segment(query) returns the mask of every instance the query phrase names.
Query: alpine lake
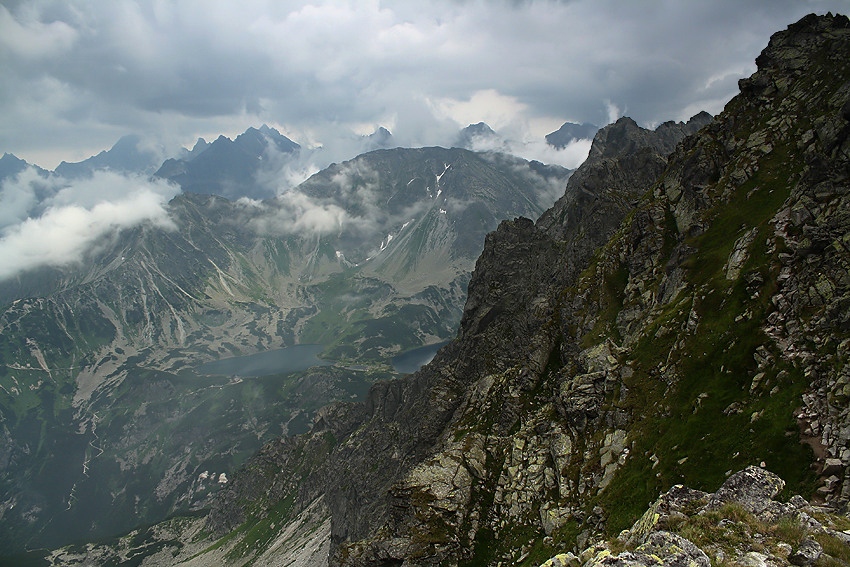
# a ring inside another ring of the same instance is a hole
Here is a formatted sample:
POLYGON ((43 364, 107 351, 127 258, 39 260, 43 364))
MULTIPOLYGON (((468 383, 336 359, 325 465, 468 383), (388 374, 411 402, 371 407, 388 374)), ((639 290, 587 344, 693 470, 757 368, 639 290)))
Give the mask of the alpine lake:
MULTIPOLYGON (((255 377, 295 373, 319 366, 332 366, 334 362, 319 358, 324 346, 316 344, 304 344, 262 352, 249 355, 229 357, 201 364, 195 368, 195 372, 201 375, 255 377)), ((448 342, 442 342, 436 344, 423 346, 394 356, 391 360, 391 364, 396 372, 403 374, 413 373, 432 360, 438 350, 448 342)))

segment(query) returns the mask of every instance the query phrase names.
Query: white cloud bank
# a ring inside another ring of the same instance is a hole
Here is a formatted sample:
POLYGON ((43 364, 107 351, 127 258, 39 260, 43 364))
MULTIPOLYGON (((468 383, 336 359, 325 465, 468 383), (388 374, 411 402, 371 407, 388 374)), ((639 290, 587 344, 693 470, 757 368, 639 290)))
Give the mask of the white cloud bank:
POLYGON ((162 180, 151 181, 142 177, 121 175, 107 171, 98 171, 92 177, 71 182, 55 177, 43 179, 30 168, 13 179, 7 179, 0 187, 0 279, 7 279, 27 270, 44 266, 65 266, 78 262, 104 239, 124 229, 147 223, 160 228, 171 229, 175 226, 166 211, 166 203, 179 192, 178 188, 162 180))

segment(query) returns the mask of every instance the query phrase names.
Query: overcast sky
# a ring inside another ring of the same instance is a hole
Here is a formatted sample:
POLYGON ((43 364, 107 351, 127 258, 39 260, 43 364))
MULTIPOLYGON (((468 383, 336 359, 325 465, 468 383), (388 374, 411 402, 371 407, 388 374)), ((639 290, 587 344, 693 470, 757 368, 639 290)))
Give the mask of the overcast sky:
POLYGON ((539 139, 565 121, 607 123, 623 113, 648 126, 670 119, 683 120, 703 109, 716 114, 737 91, 737 80, 755 71, 754 59, 772 34, 810 12, 850 12, 850 0, 572 1, 315 1, 245 0, 222 2, 207 0, 0 0, 0 149, 52 170, 61 160, 78 161, 112 145, 122 135, 133 132, 153 137, 168 148, 191 145, 198 136, 232 135, 266 122, 306 147, 325 143, 338 133, 368 133, 383 124, 405 145, 446 144, 459 127, 482 120, 504 135, 519 139, 539 139))

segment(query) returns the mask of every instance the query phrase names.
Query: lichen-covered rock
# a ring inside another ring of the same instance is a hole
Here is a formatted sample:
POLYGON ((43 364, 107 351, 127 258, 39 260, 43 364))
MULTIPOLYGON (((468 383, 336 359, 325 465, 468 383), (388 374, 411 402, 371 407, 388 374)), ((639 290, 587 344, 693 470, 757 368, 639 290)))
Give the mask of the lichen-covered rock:
POLYGON ((711 562, 708 556, 692 542, 678 535, 663 531, 658 531, 652 533, 645 543, 634 550, 613 554, 606 550, 598 554, 583 566, 586 567, 710 567, 711 562))
POLYGON ((658 531, 653 533, 648 537, 646 542, 637 548, 637 552, 649 555, 653 558, 661 558, 661 565, 672 567, 710 567, 709 557, 691 541, 678 535, 664 531, 658 531))
POLYGON ((574 554, 570 552, 571 553, 559 554, 549 559, 540 565, 540 567, 578 567, 580 563, 579 559, 574 554))
MULTIPOLYGON (((783 515, 776 517, 757 512, 769 505, 777 487, 782 484, 773 473, 751 467, 735 474, 714 493, 710 494, 677 485, 660 497, 631 528, 621 534, 617 541, 595 543, 580 553, 583 567, 613 566, 618 567, 708 567, 713 563, 761 567, 773 567, 790 564, 805 567, 817 564, 825 552, 816 537, 838 547, 849 544, 844 533, 827 526, 802 511, 814 511, 814 507, 798 495, 782 508, 783 515), (754 502, 758 503, 749 512, 745 508, 754 502)), ((846 524, 846 518, 822 507, 817 514, 828 523, 846 524)), ((543 565, 560 567, 562 563, 554 557, 543 565)))
POLYGON ((636 545, 643 544, 651 533, 655 530, 663 528, 673 517, 680 518, 704 508, 708 501, 709 494, 680 485, 675 485, 668 491, 660 496, 631 528, 620 536, 627 545, 636 545))
POLYGON ((707 509, 714 510, 727 503, 736 503, 752 513, 760 513, 769 507, 773 499, 785 487, 785 482, 775 474, 759 467, 751 466, 746 469, 732 475, 709 499, 707 509))

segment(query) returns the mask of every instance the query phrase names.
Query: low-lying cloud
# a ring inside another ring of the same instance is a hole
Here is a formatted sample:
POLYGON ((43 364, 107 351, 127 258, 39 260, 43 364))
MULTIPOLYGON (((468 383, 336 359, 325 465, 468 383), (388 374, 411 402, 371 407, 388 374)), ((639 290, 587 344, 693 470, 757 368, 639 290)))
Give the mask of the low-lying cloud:
POLYGON ((152 180, 139 176, 126 176, 107 171, 98 171, 88 178, 71 181, 56 177, 45 178, 40 176, 31 168, 12 179, 7 179, 0 188, 0 280, 13 277, 24 271, 45 266, 61 267, 79 262, 106 238, 124 229, 148 223, 159 228, 172 229, 176 227, 166 211, 166 203, 179 192, 179 188, 163 180, 152 180))
POLYGON ((348 261, 359 262, 378 253, 387 234, 396 234, 408 222, 421 217, 435 204, 426 198, 400 208, 387 207, 385 194, 382 198, 379 173, 363 160, 355 159, 337 167, 328 179, 317 185, 308 184, 281 192, 275 199, 261 202, 242 198, 236 202, 245 208, 245 219, 237 222, 246 223, 258 234, 275 237, 287 236, 318 237, 329 235, 336 237, 348 261))
POLYGON ((241 198, 238 203, 250 208, 255 214, 258 209, 265 213, 254 217, 248 222, 257 233, 269 235, 311 234, 320 235, 340 232, 349 221, 349 216, 344 209, 332 202, 316 200, 296 190, 292 190, 281 195, 273 203, 262 203, 241 198))

